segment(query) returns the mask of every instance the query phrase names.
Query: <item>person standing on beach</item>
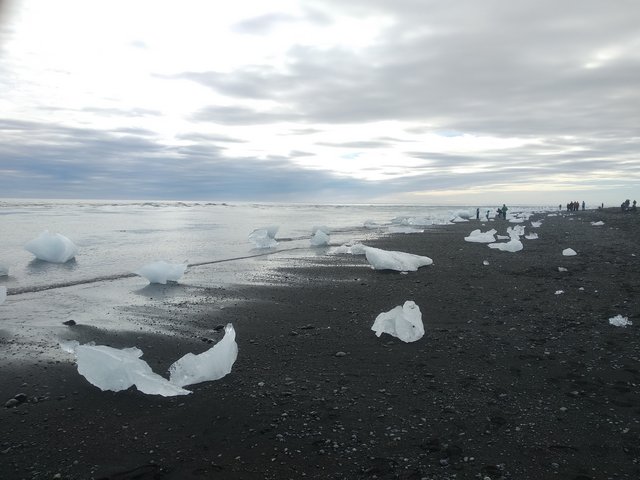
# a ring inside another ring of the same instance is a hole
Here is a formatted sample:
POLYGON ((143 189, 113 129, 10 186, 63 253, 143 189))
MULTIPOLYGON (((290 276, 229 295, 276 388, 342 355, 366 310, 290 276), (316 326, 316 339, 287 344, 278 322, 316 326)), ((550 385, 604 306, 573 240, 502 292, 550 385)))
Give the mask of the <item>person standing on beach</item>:
POLYGON ((506 216, 508 209, 508 207, 506 207, 506 204, 503 204, 501 211, 502 211, 502 216, 506 221, 506 216))
POLYGON ((476 220, 479 220, 479 217, 480 211, 478 207, 476 210, 476 220))
POLYGON ((585 211, 585 202, 583 199, 582 204, 582 211, 585 211))
POLYGON ((487 221, 489 221, 490 211, 491 210, 487 210, 486 213, 486 217, 487 221))

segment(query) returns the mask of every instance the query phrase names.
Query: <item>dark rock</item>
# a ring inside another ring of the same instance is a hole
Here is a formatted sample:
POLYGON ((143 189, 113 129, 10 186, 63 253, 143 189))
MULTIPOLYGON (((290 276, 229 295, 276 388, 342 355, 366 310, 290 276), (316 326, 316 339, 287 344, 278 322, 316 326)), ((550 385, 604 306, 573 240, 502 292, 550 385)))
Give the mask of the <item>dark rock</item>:
POLYGON ((14 396, 15 401, 16 400, 20 403, 24 403, 28 399, 27 395, 23 393, 20 393, 14 396))
POLYGON ((10 408, 17 407, 20 403, 19 401, 14 398, 13 398, 9 400, 4 404, 5 408, 10 408))
POLYGON ((68 326, 72 326, 76 325, 76 322, 72 319, 64 322, 63 323, 63 324, 68 326))

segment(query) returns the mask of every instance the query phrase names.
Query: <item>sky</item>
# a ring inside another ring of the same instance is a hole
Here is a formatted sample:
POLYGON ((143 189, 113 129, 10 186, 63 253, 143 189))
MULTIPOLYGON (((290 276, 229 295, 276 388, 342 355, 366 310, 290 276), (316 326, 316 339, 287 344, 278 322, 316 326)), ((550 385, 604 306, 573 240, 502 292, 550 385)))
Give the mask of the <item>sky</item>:
POLYGON ((231 2, 188 0, 0 0, 0 198, 140 199, 324 203, 497 204, 555 205, 575 200, 612 206, 640 196, 640 7, 638 0, 520 0, 235 0, 231 2))

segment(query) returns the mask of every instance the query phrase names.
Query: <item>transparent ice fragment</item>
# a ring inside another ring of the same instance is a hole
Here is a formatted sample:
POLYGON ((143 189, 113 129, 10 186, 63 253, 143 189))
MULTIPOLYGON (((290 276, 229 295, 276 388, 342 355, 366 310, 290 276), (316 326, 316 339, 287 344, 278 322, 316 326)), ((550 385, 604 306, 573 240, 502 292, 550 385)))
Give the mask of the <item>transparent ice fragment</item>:
POLYGON ((322 246, 326 246, 329 242, 330 238, 329 236, 325 231, 321 230, 316 230, 314 235, 313 236, 310 241, 311 245, 315 247, 322 246))
POLYGON ((623 327, 629 326, 632 325, 632 322, 628 320, 628 317, 623 317, 623 316, 619 314, 614 317, 610 318, 609 319, 609 324, 614 326, 623 327))
POLYGON ((151 263, 144 266, 133 273, 144 277, 151 283, 165 284, 169 281, 176 282, 182 277, 187 268, 187 264, 171 264, 164 261, 160 261, 151 263))
POLYGON ((574 250, 570 248, 569 248, 562 250, 562 255, 565 256, 573 256, 577 255, 577 252, 574 250))
POLYGON ((225 335, 219 342, 210 349, 198 355, 191 353, 187 354, 172 364, 169 369, 171 383, 181 387, 207 381, 217 380, 230 373, 238 353, 238 347, 235 340, 236 334, 232 324, 230 322, 225 328, 225 335))
POLYGON ((465 241, 475 243, 490 243, 495 242, 496 238, 495 239, 496 230, 492 229, 486 232, 482 232, 479 228, 471 232, 467 237, 463 237, 465 241))
POLYGON ((424 326, 422 320, 422 316, 419 307, 412 301, 406 301, 403 306, 397 306, 390 311, 379 314, 376 318, 371 328, 379 338, 383 332, 393 336, 405 342, 413 342, 419 340, 424 334, 424 326))
POLYGON ((76 256, 78 250, 76 245, 68 238, 58 233, 53 234, 46 230, 36 238, 30 241, 25 245, 25 249, 41 260, 53 263, 64 263, 70 260, 76 256))
POLYGON ((429 257, 416 255, 403 252, 393 251, 388 251, 371 247, 366 247, 365 254, 368 261, 375 270, 384 270, 386 269, 404 272, 407 271, 416 271, 419 267, 433 264, 433 260, 429 257))
POLYGON ((254 247, 262 249, 265 248, 272 248, 278 245, 278 242, 275 240, 275 236, 278 230, 279 226, 271 226, 264 228, 256 229, 249 234, 248 239, 256 246, 254 247))

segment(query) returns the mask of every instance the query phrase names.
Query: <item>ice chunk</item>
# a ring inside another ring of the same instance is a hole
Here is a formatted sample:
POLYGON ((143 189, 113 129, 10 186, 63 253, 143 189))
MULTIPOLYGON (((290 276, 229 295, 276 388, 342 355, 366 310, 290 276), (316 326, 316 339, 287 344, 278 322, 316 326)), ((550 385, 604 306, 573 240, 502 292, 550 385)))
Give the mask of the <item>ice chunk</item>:
POLYGON ((483 265, 486 266, 490 265, 490 262, 486 260, 483 260, 483 265))
POLYGON ((8 276, 9 274, 9 267, 6 265, 0 264, 0 276, 8 276))
POLYGON ((512 238, 508 235, 496 235, 496 239, 499 240, 509 240, 512 238))
POLYGON ((564 293, 564 290, 557 290, 556 292, 555 290, 555 295, 560 295, 564 293))
POLYGON ((152 263, 146 265, 133 273, 144 277, 151 283, 167 284, 167 281, 176 282, 182 277, 187 268, 187 264, 171 264, 164 261, 160 261, 152 263))
POLYGON ((619 314, 614 317, 610 318, 609 319, 609 324, 614 326, 623 327, 629 326, 632 325, 632 322, 628 320, 628 317, 623 317, 623 316, 619 314))
POLYGON ((488 245, 491 248, 514 253, 523 249, 523 245, 521 241, 516 238, 512 238, 509 242, 496 243, 492 243, 488 245))
POLYGON ((451 222, 456 223, 468 222, 470 220, 457 216, 453 218, 452 217, 451 222))
POLYGON ((604 224, 604 222, 602 221, 599 221, 595 222, 591 222, 591 225, 594 226, 603 226, 604 224))
POLYGON ((431 258, 424 256, 420 256, 403 252, 393 251, 388 251, 371 247, 365 247, 365 254, 368 261, 375 270, 384 270, 386 269, 400 271, 415 271, 422 266, 431 265, 433 262, 431 258))
POLYGON ((509 222, 511 223, 515 223, 517 224, 526 222, 524 218, 515 218, 511 217, 513 218, 509 218, 509 222))
POLYGON ((574 250, 570 248, 569 248, 562 250, 562 255, 565 256, 573 256, 577 255, 577 252, 574 250))
POLYGON ((456 210, 452 215, 453 219, 458 218, 465 220, 469 220, 470 219, 472 215, 471 214, 468 210, 456 210))
POLYGON ((425 217, 415 217, 399 216, 392 219, 391 223, 396 225, 409 226, 430 226, 434 223, 432 219, 425 217))
POLYGON ((75 354, 78 372, 92 384, 104 391, 118 391, 125 390, 135 385, 137 389, 146 394, 166 396, 185 395, 191 392, 173 384, 166 379, 154 373, 149 365, 139 357, 144 353, 136 347, 130 348, 118 349, 107 346, 90 344, 80 345, 76 342, 63 342, 60 347, 66 351, 75 354))
POLYGON ((531 227, 533 228, 537 228, 540 227, 542 222, 540 221, 532 221, 531 223, 531 227))
POLYGON ((332 249, 329 253, 330 255, 339 254, 365 255, 366 246, 357 242, 356 244, 352 245, 344 244, 338 247, 332 249))
POLYGON ((310 242, 312 246, 326 246, 329 242, 330 238, 329 236, 325 231, 318 229, 313 236, 310 241, 310 242))
POLYGON ((524 235, 525 233, 525 227, 521 225, 515 225, 517 226, 507 228, 507 234, 511 239, 515 238, 519 238, 519 237, 524 235))
POLYGON ((64 263, 70 260, 76 256, 78 250, 76 245, 68 238, 58 233, 53 234, 46 230, 36 238, 30 241, 25 245, 25 249, 41 260, 54 263, 64 263))
POLYGON ((558 271, 561 272, 567 272, 568 270, 567 268, 563 267, 558 267, 558 271))
POLYGON ((525 234, 525 239, 530 240, 537 239, 539 238, 537 233, 531 233, 526 235, 525 234))
POLYGON ((257 229, 250 233, 248 239, 258 248, 272 248, 278 245, 278 242, 274 239, 278 229, 278 226, 271 226, 269 227, 257 229))
POLYGON ((468 242, 483 243, 490 243, 495 242, 495 238, 496 230, 492 229, 486 232, 482 232, 478 229, 471 232, 468 236, 463 239, 468 242))
MULTIPOLYGON (((330 230, 327 226, 321 225, 319 226, 314 226, 312 229, 312 235, 313 235, 319 231, 321 231, 328 235, 330 235, 331 231, 330 230)), ((274 235, 272 236, 275 236, 275 232, 274 235)))
POLYGON ((388 312, 384 312, 378 315, 375 320, 372 329, 379 338, 383 332, 400 339, 405 342, 413 342, 419 340, 424 334, 424 328, 422 320, 422 316, 419 307, 412 301, 406 301, 403 306, 397 306, 388 312))
POLYGON ((170 366, 170 380, 173 384, 181 387, 206 381, 210 381, 219 379, 230 373, 233 365, 236 360, 238 351, 238 347, 235 339, 236 335, 232 323, 226 325, 224 337, 215 345, 210 349, 198 355, 188 353, 170 366))
POLYGON ((6 301, 7 293, 7 288, 4 286, 0 286, 0 304, 4 303, 5 299, 6 301))

